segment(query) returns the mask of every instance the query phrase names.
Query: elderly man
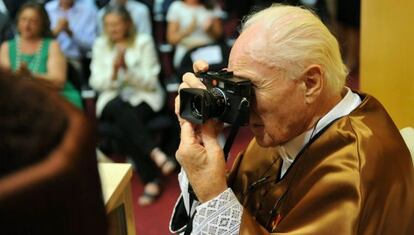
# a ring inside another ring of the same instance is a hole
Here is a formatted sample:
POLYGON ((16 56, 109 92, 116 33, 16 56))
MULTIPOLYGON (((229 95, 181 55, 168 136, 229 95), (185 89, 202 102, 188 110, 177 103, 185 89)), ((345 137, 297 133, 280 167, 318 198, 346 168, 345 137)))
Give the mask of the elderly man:
MULTIPOLYGON (((232 48, 228 68, 238 77, 249 79, 253 85, 254 93, 249 124, 254 136, 246 150, 238 156, 230 175, 226 177, 225 161, 217 137, 219 123, 211 120, 200 127, 180 118, 181 132, 181 142, 176 156, 183 168, 179 177, 182 195, 176 206, 171 223, 171 231, 198 234, 414 234, 414 173, 410 154, 397 128, 380 103, 370 95, 354 92, 344 86, 347 71, 341 59, 337 41, 316 16, 307 10, 289 6, 275 5, 249 17, 245 23, 241 34, 232 48), (199 201, 189 200, 187 189, 187 176, 199 201)), ((192 74, 186 73, 180 88, 194 87, 203 88, 203 84, 192 74)), ((208 65, 199 61, 194 67, 196 72, 208 70, 208 65)))

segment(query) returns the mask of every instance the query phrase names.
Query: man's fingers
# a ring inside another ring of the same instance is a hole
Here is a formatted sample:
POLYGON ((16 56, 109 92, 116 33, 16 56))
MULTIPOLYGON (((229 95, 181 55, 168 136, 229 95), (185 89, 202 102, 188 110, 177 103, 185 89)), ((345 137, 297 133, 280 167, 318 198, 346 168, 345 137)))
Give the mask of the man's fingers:
POLYGON ((194 88, 199 88, 204 89, 206 88, 204 84, 192 73, 188 73, 190 72, 183 74, 183 83, 186 83, 189 87, 194 88))
POLYGON ((214 120, 209 120, 204 124, 202 126, 201 135, 203 143, 205 147, 208 152, 214 152, 221 151, 221 147, 218 142, 217 137, 219 133, 218 130, 219 130, 218 126, 222 124, 214 120))
POLYGON ((178 118, 179 118, 180 104, 180 97, 178 94, 175 99, 175 113, 178 118))
POLYGON ((209 67, 208 63, 204 61, 200 60, 199 60, 193 63, 193 70, 195 73, 199 72, 203 72, 208 71, 209 67))
MULTIPOLYGON (((192 73, 188 72, 184 74, 182 78, 183 82, 181 83, 179 87, 179 91, 184 88, 195 88, 206 89, 206 86, 201 82, 199 78, 198 78, 192 73)), ((193 64, 193 68, 195 72, 203 71, 207 71, 208 69, 208 63, 207 63, 203 61, 197 61, 193 64)), ((175 112, 178 116, 179 112, 179 96, 177 96, 175 100, 175 112)))
MULTIPOLYGON (((175 110, 178 121, 180 125, 181 126, 184 121, 186 121, 185 119, 181 118, 179 111, 180 111, 179 108, 179 106, 178 108, 179 104, 177 105, 176 103, 176 108, 175 109, 177 110, 175 110)), ((177 104, 177 102, 179 103, 180 101, 179 100, 178 95, 175 101, 177 104)))
POLYGON ((186 146, 188 146, 195 143, 196 141, 195 132, 192 124, 189 122, 183 119, 180 121, 181 133, 180 132, 181 140, 181 144, 183 144, 186 146))
POLYGON ((189 88, 190 87, 189 84, 183 82, 183 84, 182 82, 179 86, 179 90, 183 89, 184 88, 189 88))
MULTIPOLYGON (((179 117, 180 105, 180 95, 178 94, 175 99, 175 113, 177 116, 178 117, 179 117)), ((179 86, 179 90, 178 88, 179 91, 184 88, 189 88, 189 85, 185 83, 181 83, 179 86)))
POLYGON ((194 147, 197 142, 197 138, 193 127, 191 123, 181 118, 180 122, 181 132, 180 134, 181 138, 179 147, 176 153, 176 157, 178 161, 182 164, 183 157, 187 156, 189 152, 193 151, 194 147))

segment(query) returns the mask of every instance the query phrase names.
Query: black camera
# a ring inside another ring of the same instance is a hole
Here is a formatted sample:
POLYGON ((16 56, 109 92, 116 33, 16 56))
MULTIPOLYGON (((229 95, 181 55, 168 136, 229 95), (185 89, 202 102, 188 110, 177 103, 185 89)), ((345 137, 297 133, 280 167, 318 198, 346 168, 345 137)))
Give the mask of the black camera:
POLYGON ((207 89, 191 88, 185 88, 180 90, 180 116, 189 121, 196 124, 201 124, 209 119, 214 118, 226 123, 233 124, 237 119, 238 125, 248 124, 249 118, 249 110, 252 92, 251 82, 249 80, 233 76, 233 72, 222 70, 217 72, 213 71, 204 72, 196 74, 196 75, 205 85, 207 89))

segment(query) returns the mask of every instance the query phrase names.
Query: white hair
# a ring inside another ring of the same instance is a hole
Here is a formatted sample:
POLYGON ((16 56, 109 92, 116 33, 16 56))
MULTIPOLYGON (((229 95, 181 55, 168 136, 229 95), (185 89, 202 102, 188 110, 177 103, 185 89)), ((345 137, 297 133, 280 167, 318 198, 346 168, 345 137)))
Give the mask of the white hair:
POLYGON ((266 33, 262 39, 264 43, 251 45, 249 52, 254 60, 279 69, 285 72, 287 77, 293 79, 297 78, 310 64, 317 64, 321 66, 323 75, 326 79, 327 85, 333 92, 340 92, 344 85, 347 74, 347 69, 342 60, 338 43, 336 39, 316 15, 305 8, 275 4, 268 8, 251 15, 246 18, 242 27, 242 32, 254 24, 259 23, 263 26, 266 33))

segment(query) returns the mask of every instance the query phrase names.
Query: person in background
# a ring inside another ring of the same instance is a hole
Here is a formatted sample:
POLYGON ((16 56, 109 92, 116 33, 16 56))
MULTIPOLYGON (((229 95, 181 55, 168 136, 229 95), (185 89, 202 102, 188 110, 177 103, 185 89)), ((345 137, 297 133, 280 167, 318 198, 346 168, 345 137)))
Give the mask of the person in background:
POLYGON ((9 39, 13 37, 12 23, 9 17, 8 12, 4 5, 2 1, 0 1, 0 43, 9 39))
POLYGON ((0 12, 5 13, 3 14, 8 14, 8 10, 3 0, 0 0, 0 12))
MULTIPOLYGON (((151 15, 147 6, 140 2, 132 0, 111 0, 107 6, 116 5, 120 5, 125 7, 128 11, 131 16, 135 26, 136 26, 136 31, 141 34, 145 34, 152 35, 151 15)), ((98 23, 99 32, 103 32, 102 18, 105 13, 105 6, 98 13, 98 19, 99 25, 98 23)))
POLYGON ((222 37, 223 30, 220 18, 218 16, 218 12, 214 4, 206 0, 185 0, 181 1, 176 1, 171 4, 167 13, 167 42, 175 46, 175 51, 173 60, 173 64, 176 69, 179 67, 184 56, 189 50, 198 46, 206 45, 215 42, 222 37))
POLYGON ((17 10, 26 0, 21 1, 17 0, 12 2, 7 0, 0 0, 0 43, 13 38, 16 33, 15 17, 17 10))
POLYGON ((82 85, 86 85, 85 71, 87 69, 82 66, 89 66, 89 64, 84 62, 90 57, 91 49, 97 35, 97 9, 89 4, 78 0, 54 0, 45 4, 45 9, 47 10, 51 23, 52 34, 55 36, 64 54, 73 68, 75 68, 79 81, 82 85))
POLYGON ((0 65, 13 71, 22 77, 34 79, 40 79, 50 82, 48 83, 56 89, 61 90, 61 94, 69 101, 78 108, 82 108, 82 101, 79 93, 68 80, 66 82, 66 75, 67 67, 66 60, 59 47, 50 30, 50 24, 47 13, 41 5, 35 2, 27 2, 22 6, 17 15, 17 25, 18 33, 15 38, 7 41, 2 44, 0 50, 0 65))
MULTIPOLYGON (((211 119, 203 125, 195 125, 179 117, 179 96, 176 100, 176 110, 181 126, 181 142, 176 156, 183 169, 179 176, 182 195, 174 211, 171 223, 171 231, 178 232, 186 230, 188 234, 217 234, 390 234, 414 234, 414 169, 410 153, 398 129, 380 102, 370 95, 355 91, 344 86, 348 70, 342 60, 337 40, 313 12, 299 7, 274 5, 247 18, 242 27, 242 32, 231 50, 228 67, 238 77, 248 79, 252 83, 253 95, 251 102, 249 126, 254 136, 246 150, 239 155, 228 178, 222 149, 217 139, 221 124, 211 119), (192 187, 196 196, 189 198, 188 181, 192 187)), ((186 73, 180 88, 205 88, 202 82, 191 73, 186 73)), ((208 65, 201 61, 194 64, 195 72, 208 70, 208 65)))
POLYGON ((97 104, 97 115, 101 121, 109 122, 122 133, 121 147, 126 154, 131 157, 139 175, 144 184, 144 192, 137 202, 141 205, 148 205, 154 202, 161 193, 161 187, 158 168, 166 175, 171 173, 175 168, 175 162, 160 150, 145 124, 158 112, 162 109, 165 99, 165 94, 158 79, 160 68, 152 38, 147 34, 136 33, 134 24, 130 15, 125 7, 117 5, 107 7, 103 17, 105 33, 98 38, 93 47, 91 66, 90 86, 99 93, 97 104))
POLYGON ((77 0, 77 2, 87 5, 92 8, 96 9, 97 10, 98 8, 96 3, 98 2, 94 0, 77 0))
POLYGON ((10 19, 16 19, 17 13, 18 11, 24 3, 28 2, 30 0, 2 0, 4 7, 7 9, 10 19))

